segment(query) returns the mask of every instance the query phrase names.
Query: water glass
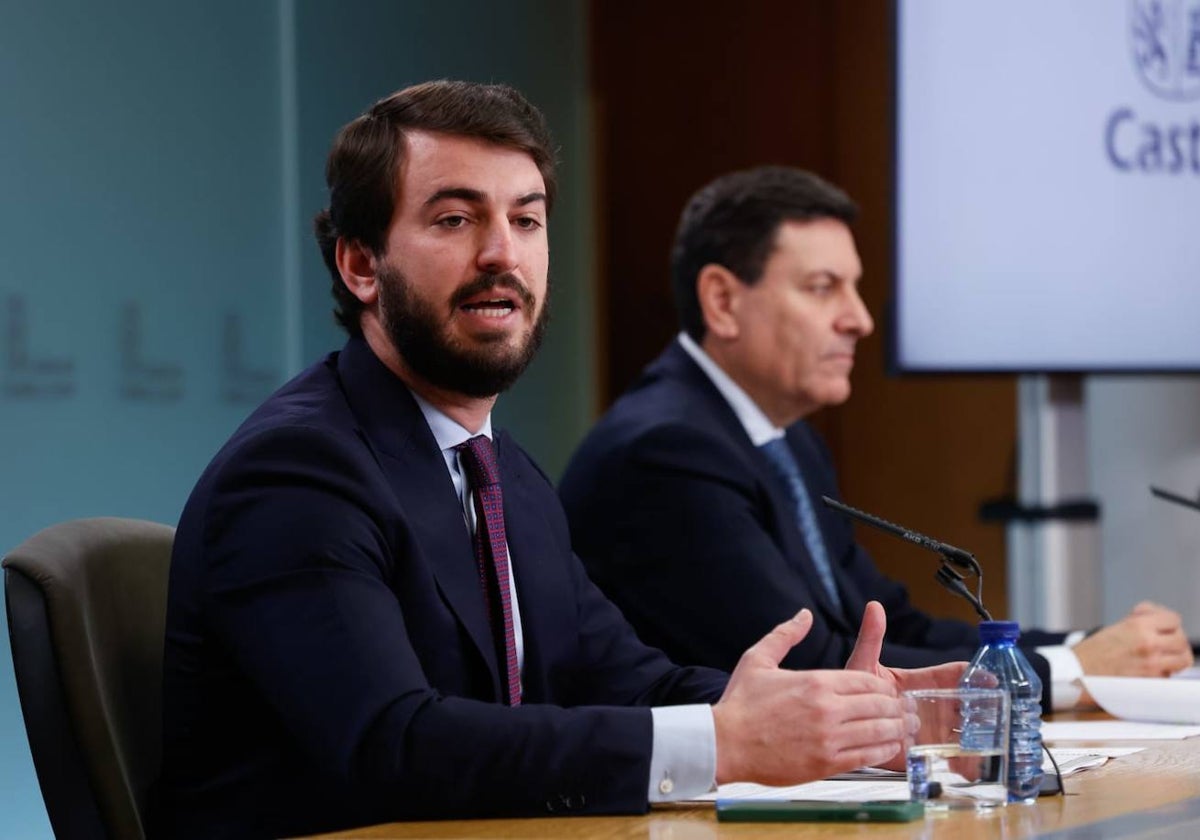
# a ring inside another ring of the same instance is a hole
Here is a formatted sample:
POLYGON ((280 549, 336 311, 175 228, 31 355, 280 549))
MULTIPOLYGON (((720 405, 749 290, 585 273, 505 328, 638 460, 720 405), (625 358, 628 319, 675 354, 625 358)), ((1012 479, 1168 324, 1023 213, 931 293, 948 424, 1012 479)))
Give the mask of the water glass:
POLYGON ((906 771, 911 800, 925 803, 927 810, 986 809, 1006 804, 1010 700, 1006 690, 986 688, 958 688, 907 691, 902 693, 905 709, 917 730, 906 738, 906 771))

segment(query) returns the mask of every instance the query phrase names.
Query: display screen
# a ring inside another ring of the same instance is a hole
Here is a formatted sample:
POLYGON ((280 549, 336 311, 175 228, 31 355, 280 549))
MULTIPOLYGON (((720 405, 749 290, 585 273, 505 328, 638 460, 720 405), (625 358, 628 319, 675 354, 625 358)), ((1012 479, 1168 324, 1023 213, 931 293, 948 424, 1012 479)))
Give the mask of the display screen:
POLYGON ((1006 0, 1001 4, 953 0, 896 0, 896 255, 891 362, 898 371, 1200 371, 1200 0, 1006 0))

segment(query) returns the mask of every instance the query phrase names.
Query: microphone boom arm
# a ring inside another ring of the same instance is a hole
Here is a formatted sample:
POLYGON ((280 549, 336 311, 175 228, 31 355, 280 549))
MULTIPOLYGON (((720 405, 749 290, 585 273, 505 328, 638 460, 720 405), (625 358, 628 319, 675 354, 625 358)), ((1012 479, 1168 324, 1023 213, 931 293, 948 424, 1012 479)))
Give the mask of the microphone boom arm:
POLYGON ((983 619, 991 621, 991 615, 982 605, 982 569, 971 553, 860 510, 823 495, 821 499, 825 505, 855 519, 934 552, 942 558, 943 564, 935 575, 937 583, 966 599, 983 619), (951 566, 973 574, 977 579, 977 593, 972 594, 963 581, 963 576, 951 566))

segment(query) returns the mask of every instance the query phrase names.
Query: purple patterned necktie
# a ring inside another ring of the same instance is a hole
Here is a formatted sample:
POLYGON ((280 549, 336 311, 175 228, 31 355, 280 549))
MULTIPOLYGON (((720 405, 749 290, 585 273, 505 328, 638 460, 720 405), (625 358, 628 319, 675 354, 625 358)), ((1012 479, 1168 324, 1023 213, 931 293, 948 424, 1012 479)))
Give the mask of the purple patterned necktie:
POLYGON ((475 499, 476 524, 473 542, 483 590, 494 634, 502 628, 504 658, 506 662, 507 678, 506 695, 509 705, 516 706, 521 703, 520 680, 509 583, 509 563, 504 522, 503 500, 498 465, 491 442, 485 435, 478 435, 455 447, 461 455, 475 499), (494 604, 499 601, 501 628, 497 628, 494 604))

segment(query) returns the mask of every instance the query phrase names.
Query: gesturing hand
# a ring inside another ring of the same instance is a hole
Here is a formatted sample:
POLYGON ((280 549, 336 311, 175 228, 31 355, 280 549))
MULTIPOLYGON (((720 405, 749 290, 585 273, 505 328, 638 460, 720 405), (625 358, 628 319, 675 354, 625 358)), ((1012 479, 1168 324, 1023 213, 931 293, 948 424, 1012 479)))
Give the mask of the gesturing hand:
MULTIPOLYGON (((872 600, 866 606, 855 647, 846 663, 846 669, 869 673, 889 681, 897 693, 907 690, 933 688, 954 688, 968 664, 964 662, 955 662, 918 669, 895 669, 882 666, 879 661, 886 627, 886 617, 882 605, 872 600)), ((902 751, 883 765, 886 769, 904 770, 904 759, 902 751)))
POLYGON ((791 648, 806 636, 814 619, 807 608, 775 628, 743 654, 720 701, 712 708, 716 733, 717 782, 750 781, 778 785, 814 780, 865 765, 879 764, 897 755, 907 728, 894 677, 856 670, 795 671, 779 669, 779 663, 791 648))

